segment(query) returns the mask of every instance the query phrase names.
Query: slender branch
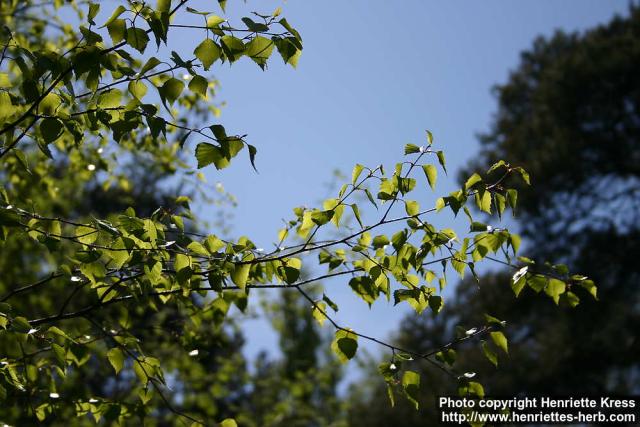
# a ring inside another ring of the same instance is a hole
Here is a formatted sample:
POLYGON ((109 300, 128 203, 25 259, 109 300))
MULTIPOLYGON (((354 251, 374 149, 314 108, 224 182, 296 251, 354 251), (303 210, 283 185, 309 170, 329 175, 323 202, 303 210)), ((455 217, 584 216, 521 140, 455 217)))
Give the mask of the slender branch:
POLYGON ((416 358, 422 359, 427 361, 449 375, 454 378, 458 378, 459 376, 451 370, 447 368, 443 365, 418 352, 400 347, 367 335, 354 331, 353 330, 340 325, 320 307, 318 305, 303 289, 296 287, 298 291, 306 300, 312 304, 313 308, 319 311, 332 325, 335 329, 345 331, 358 337, 375 343, 381 346, 391 349, 394 353, 397 351, 404 353, 416 358))
POLYGON ((16 288, 12 290, 7 294, 1 298, 0 297, 0 302, 4 302, 16 295, 29 291, 45 284, 50 281, 63 275, 62 273, 50 273, 48 276, 34 283, 16 288))
MULTIPOLYGON (((32 326, 36 326, 73 318, 82 317, 94 311, 113 304, 131 300, 138 297, 148 297, 174 295, 183 293, 184 289, 173 289, 175 290, 157 291, 149 292, 142 295, 127 295, 110 299, 106 301, 102 300, 74 312, 63 313, 29 321, 32 326)), ((310 279, 305 280, 291 284, 275 284, 253 285, 248 285, 243 289, 293 289, 328 278, 353 273, 357 271, 361 271, 361 269, 353 269, 339 272, 330 273, 310 279)), ((212 287, 195 287, 188 290, 191 292, 212 291, 220 290, 212 287)), ((223 286, 221 290, 242 290, 242 288, 235 286, 223 286)), ((137 278, 143 274, 141 274, 127 278, 127 280, 137 278)), ((197 273, 198 274, 205 276, 207 272, 197 273)))

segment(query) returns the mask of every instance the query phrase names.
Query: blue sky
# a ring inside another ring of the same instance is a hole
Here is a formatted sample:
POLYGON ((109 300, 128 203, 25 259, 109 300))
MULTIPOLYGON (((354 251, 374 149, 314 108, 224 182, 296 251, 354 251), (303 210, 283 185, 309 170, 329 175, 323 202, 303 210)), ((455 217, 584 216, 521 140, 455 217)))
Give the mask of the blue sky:
MULTIPOLYGON (((404 143, 424 144, 424 129, 434 132, 436 145, 446 152, 451 178, 440 177, 439 195, 453 190, 455 171, 478 152, 477 133, 487 130, 497 105, 490 92, 492 85, 506 81, 509 71, 517 66, 520 52, 530 46, 537 35, 550 35, 557 29, 568 31, 582 30, 609 20, 616 13, 626 13, 627 1, 600 0, 470 1, 316 1, 304 0, 245 2, 228 1, 229 17, 241 17, 254 10, 267 13, 282 5, 283 14, 304 38, 304 51, 296 71, 274 56, 266 73, 246 58, 230 67, 225 64, 212 70, 221 83, 220 99, 227 102, 220 119, 229 133, 248 134, 248 142, 258 147, 258 175, 252 171, 245 157, 224 171, 206 170, 208 181, 219 182, 238 199, 239 205, 234 214, 232 236, 247 235, 264 248, 271 248, 283 218, 291 218, 291 208, 302 205, 313 206, 329 195, 325 184, 331 180, 332 171, 338 169, 348 174, 355 163, 392 165, 401 160, 404 143)), ((354 297, 344 281, 325 282, 328 293, 340 303, 339 321, 359 331, 380 337, 389 336, 407 310, 380 302, 370 311, 364 303, 354 297)), ((265 321, 246 321, 247 353, 250 357, 262 349, 274 350, 276 337, 265 321)), ((194 7, 204 10, 218 10, 213 1, 192 2, 194 7)), ((205 219, 215 220, 212 206, 200 206, 199 211, 205 219)), ((422 206, 432 205, 436 196, 425 191, 422 206)), ((185 53, 193 47, 187 33, 183 33, 185 53)), ((378 347, 366 346, 369 351, 378 352, 378 347)))

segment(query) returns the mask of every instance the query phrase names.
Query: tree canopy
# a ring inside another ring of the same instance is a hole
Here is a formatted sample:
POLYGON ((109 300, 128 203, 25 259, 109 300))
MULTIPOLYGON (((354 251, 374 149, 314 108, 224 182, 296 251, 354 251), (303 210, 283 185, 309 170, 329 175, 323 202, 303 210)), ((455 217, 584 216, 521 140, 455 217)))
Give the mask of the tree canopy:
POLYGON ((369 306, 380 298, 411 306, 418 313, 439 313, 445 303, 441 293, 452 274, 476 276, 476 264, 487 260, 505 263, 513 268, 512 288, 517 295, 526 287, 542 292, 556 303, 575 305, 582 296, 596 296, 595 282, 562 264, 540 263, 518 255, 520 237, 507 229, 476 220, 469 207, 499 217, 518 206, 517 182, 529 183, 529 174, 519 164, 498 160, 484 172, 471 174, 457 191, 431 199, 425 196, 446 169, 445 157, 430 131, 404 148, 404 156, 393 167, 355 165, 350 180, 317 208, 297 207, 283 229, 274 231, 274 249, 264 251, 246 237, 229 240, 220 224, 213 233, 190 209, 194 200, 225 202, 229 198, 204 184, 200 168, 227 169, 242 152, 255 170, 259 151, 240 130, 227 130, 219 119, 211 68, 243 60, 266 70, 274 55, 295 68, 303 49, 303 37, 277 10, 266 14, 254 12, 237 20, 224 17, 226 1, 219 0, 215 11, 194 10, 187 0, 158 0, 155 4, 127 1, 116 5, 94 2, 41 2, 12 0, 1 4, 0 111, 0 264, 0 420, 9 424, 120 424, 141 420, 148 425, 184 424, 222 426, 273 424, 311 419, 291 414, 275 395, 266 397, 250 392, 284 384, 298 407, 324 413, 340 404, 328 398, 339 377, 330 360, 318 361, 315 350, 322 341, 315 333, 309 317, 333 330, 329 348, 340 363, 353 359, 362 340, 378 343, 389 360, 379 367, 392 404, 398 394, 418 409, 421 364, 443 373, 462 395, 484 396, 484 387, 456 362, 454 347, 484 337, 493 342, 486 356, 509 352, 503 322, 487 311, 474 328, 446 336, 429 348, 402 347, 333 320, 339 305, 313 285, 323 280, 339 277, 369 306), (282 298, 285 327, 281 326, 284 370, 259 370, 249 387, 232 316, 247 309, 259 288, 296 293, 299 299, 282 298), (428 219, 435 214, 463 214, 469 219, 469 231, 436 228, 428 219), (170 39, 188 34, 193 46, 180 54, 167 48, 170 39))

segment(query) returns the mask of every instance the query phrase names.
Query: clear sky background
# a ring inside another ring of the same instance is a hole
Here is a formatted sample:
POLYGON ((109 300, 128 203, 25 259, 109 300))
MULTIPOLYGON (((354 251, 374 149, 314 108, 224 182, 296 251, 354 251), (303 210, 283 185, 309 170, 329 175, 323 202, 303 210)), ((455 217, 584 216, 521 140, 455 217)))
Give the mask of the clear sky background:
MULTIPOLYGON (((284 65, 275 52, 266 73, 246 58, 231 66, 218 64, 213 71, 221 84, 220 99, 227 102, 220 119, 229 133, 248 134, 247 141, 258 147, 258 175, 250 167, 246 153, 221 173, 210 167, 205 174, 211 183, 221 182, 238 200, 231 235, 249 235, 260 247, 271 248, 283 218, 291 218, 291 208, 302 205, 315 206, 328 195, 326 186, 335 168, 349 174, 355 163, 391 165, 402 160, 404 143, 424 144, 424 129, 433 131, 437 147, 445 150, 450 171, 448 182, 441 174, 438 194, 448 193, 454 186, 455 172, 478 152, 477 133, 487 130, 497 104, 490 92, 492 85, 506 81, 509 71, 517 67, 520 51, 529 48, 537 35, 549 36, 556 30, 579 31, 607 21, 616 13, 626 13, 628 1, 601 0, 469 1, 433 1, 331 0, 247 1, 229 0, 229 16, 243 16, 254 10, 267 13, 283 5, 283 14, 302 35, 305 49, 296 70, 284 65)), ((352 295, 345 279, 325 283, 329 293, 342 306, 337 319, 358 331, 384 338, 394 331, 407 311, 379 301, 372 310, 352 295)), ((247 340, 246 353, 251 357, 261 350, 276 351, 276 336, 265 321, 247 321, 244 328, 247 340)), ((213 0, 194 2, 196 8, 220 12, 213 0)), ((204 219, 214 220, 213 207, 198 207, 204 219)), ((436 197, 426 191, 422 206, 432 206, 436 197)), ((184 46, 194 46, 186 37, 184 46)), ((377 352, 378 348, 367 346, 368 351, 377 352)))

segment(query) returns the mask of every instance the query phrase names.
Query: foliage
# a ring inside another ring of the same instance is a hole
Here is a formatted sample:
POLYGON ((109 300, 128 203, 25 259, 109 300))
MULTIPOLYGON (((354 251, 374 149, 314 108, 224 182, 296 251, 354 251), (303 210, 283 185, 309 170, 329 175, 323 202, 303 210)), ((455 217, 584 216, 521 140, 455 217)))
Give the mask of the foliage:
MULTIPOLYGON (((490 393, 503 396, 544 394, 565 395, 615 393, 624 395, 638 393, 638 340, 633 338, 640 323, 637 310, 639 269, 636 260, 640 219, 638 207, 638 171, 633 160, 638 154, 640 135, 640 80, 637 71, 640 61, 640 7, 631 5, 627 16, 616 17, 606 24, 582 33, 569 34, 558 32, 549 38, 538 38, 530 49, 522 53, 520 63, 507 82, 495 88, 499 108, 490 132, 481 137, 483 152, 460 176, 463 183, 468 174, 485 169, 499 158, 508 158, 532 172, 532 186, 515 185, 519 191, 517 225, 522 231, 528 254, 539 262, 549 259, 561 259, 598 282, 598 301, 582 300, 575 309, 568 309, 579 302, 567 297, 564 310, 552 310, 543 297, 525 289, 515 300, 501 291, 512 278, 511 270, 483 276, 480 287, 472 280, 466 280, 456 288, 456 296, 447 307, 447 317, 429 318, 407 318, 396 337, 399 345, 430 348, 441 344, 441 337, 453 333, 453 324, 462 324, 470 328, 482 322, 481 314, 490 310, 495 316, 506 320, 510 337, 508 357, 494 347, 490 339, 486 339, 486 347, 460 346, 456 349, 458 360, 473 368, 490 393)), ((383 390, 381 384, 362 387, 349 420, 354 425, 386 425, 401 416, 405 425, 422 425, 439 422, 434 410, 426 408, 416 415, 402 407, 403 412, 391 411, 376 403, 383 390)), ((424 390, 420 400, 434 403, 433 396, 451 393, 451 387, 439 376, 430 374, 428 390, 424 390)))
MULTIPOLYGON (((424 145, 406 144, 406 159, 392 168, 355 166, 351 180, 319 208, 294 208, 294 216, 279 233, 275 250, 264 252, 245 236, 231 242, 220 235, 197 233, 199 222, 190 209, 191 198, 184 194, 167 201, 148 200, 149 213, 136 208, 83 210, 66 207, 68 192, 95 186, 115 198, 109 189, 130 193, 132 183, 125 167, 141 158, 165 175, 187 180, 201 176, 194 167, 224 169, 244 150, 255 169, 257 149, 242 135, 229 133, 216 119, 218 108, 210 102, 216 84, 205 72, 218 63, 251 60, 264 70, 276 51, 286 64, 296 65, 302 49, 302 37, 277 10, 268 16, 255 13, 236 26, 212 12, 201 12, 187 6, 188 1, 159 0, 155 5, 127 1, 102 15, 100 3, 12 1, 1 5, 3 25, 0 84, 0 128, 1 148, 0 242, 4 263, 11 263, 6 254, 19 254, 20 263, 8 279, 0 278, 0 343, 0 418, 10 424, 56 423, 77 419, 77 424, 144 422, 149 425, 179 424, 186 420, 196 425, 236 425, 232 417, 248 424, 253 422, 243 407, 251 398, 236 392, 247 379, 230 319, 236 309, 244 313, 257 288, 298 293, 315 319, 333 328, 335 337, 329 346, 343 363, 356 357, 359 341, 374 341, 391 352, 391 364, 380 369, 391 397, 400 392, 417 408, 421 381, 415 365, 422 360, 460 384, 460 393, 481 396, 482 386, 457 369, 450 348, 479 336, 490 336, 498 348, 508 349, 501 322, 488 315, 480 327, 430 349, 414 350, 393 345, 335 322, 331 313, 339 309, 329 295, 318 295, 308 286, 324 279, 349 276, 348 286, 369 306, 381 298, 411 306, 417 313, 441 311, 444 301, 441 292, 447 282, 447 269, 476 277, 475 264, 500 256, 519 270, 512 282, 517 294, 525 286, 547 293, 556 303, 596 291, 594 283, 561 265, 541 264, 517 256, 521 238, 505 229, 474 220, 467 205, 497 216, 516 208, 517 191, 508 184, 514 175, 528 184, 529 176, 522 168, 499 160, 487 172, 500 172, 495 180, 475 172, 458 191, 437 199, 434 207, 420 208, 418 188, 435 187, 439 165, 446 172, 445 155, 433 147, 433 135, 428 131, 424 145), (469 232, 459 236, 452 228, 438 229, 426 220, 428 214, 465 212, 470 224, 469 232), (166 48, 170 37, 180 37, 180 30, 199 35, 188 58, 166 48), (60 7, 72 7, 77 17, 65 23, 60 7), (355 202, 357 195, 364 195, 373 208, 355 202), (98 386, 83 383, 83 377, 96 379, 98 386), (337 227, 342 237, 326 237, 337 227), (194 26, 187 19, 196 17, 203 23, 194 26), (303 267, 312 272, 310 277, 301 276, 303 267), (377 220, 367 217, 377 208, 377 220), (351 216, 359 225, 348 226, 351 216)), ((285 345, 285 360, 295 366, 295 376, 285 377, 292 389, 299 385, 301 401, 312 402, 309 393, 329 392, 335 378, 322 379, 329 388, 305 386, 315 374, 301 370, 318 364, 307 353, 308 365, 296 366, 304 357, 285 345)), ((313 339, 305 325, 305 338, 313 339)))
MULTIPOLYGON (((528 51, 522 54, 521 63, 505 84, 495 87, 499 108, 490 132, 482 136, 483 153, 470 168, 482 169, 496 158, 506 157, 526 168, 535 177, 531 188, 520 188, 519 225, 527 241, 528 253, 537 260, 561 260, 597 281, 599 303, 584 301, 573 312, 549 312, 540 304, 518 304, 513 310, 522 321, 521 329, 531 329, 526 340, 521 340, 521 353, 526 354, 531 347, 552 353, 561 342, 563 350, 540 378, 529 377, 514 365, 508 370, 518 373, 507 376, 515 387, 552 390, 569 395, 579 390, 599 393, 603 390, 631 395, 639 390, 636 376, 638 343, 629 336, 640 324, 637 309, 640 272, 634 259, 638 250, 640 173, 634 160, 640 153, 640 78, 636 71, 640 62, 640 8, 636 3, 630 5, 626 14, 583 33, 568 34, 560 32, 547 39, 539 38, 528 51), (553 331, 552 336, 541 331, 553 331)), ((525 358, 523 364, 533 363, 525 358)))

